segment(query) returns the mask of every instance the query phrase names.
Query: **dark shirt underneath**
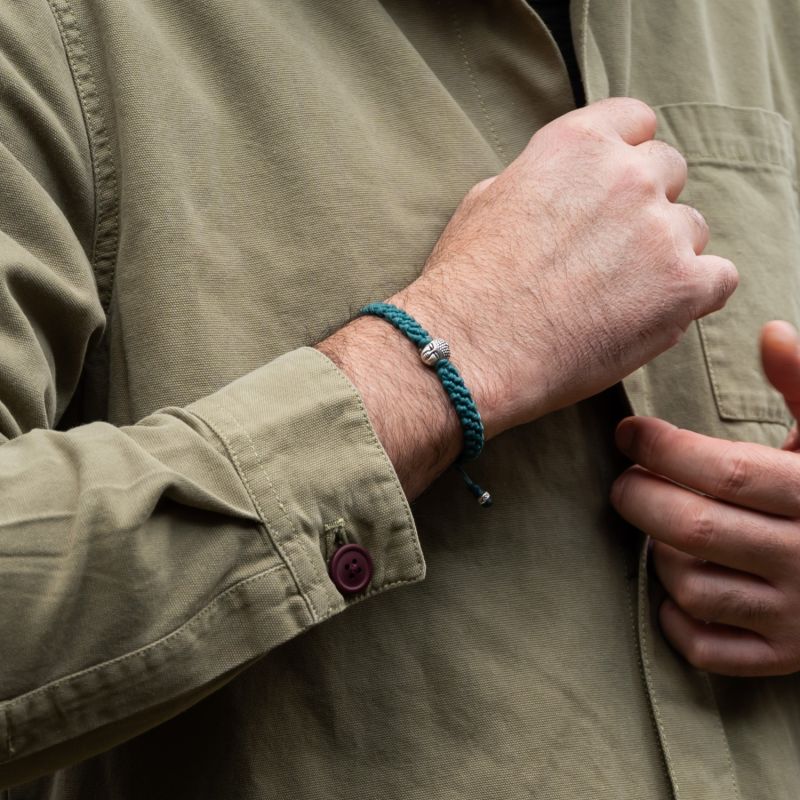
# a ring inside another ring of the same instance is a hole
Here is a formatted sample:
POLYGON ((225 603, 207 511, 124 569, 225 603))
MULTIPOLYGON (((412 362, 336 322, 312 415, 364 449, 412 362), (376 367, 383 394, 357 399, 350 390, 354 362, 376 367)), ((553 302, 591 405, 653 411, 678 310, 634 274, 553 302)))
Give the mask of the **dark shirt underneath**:
POLYGON ((532 8, 536 11, 550 31, 560 50, 567 68, 576 104, 579 108, 585 104, 585 98, 584 91, 573 42, 570 20, 570 0, 527 0, 532 8))

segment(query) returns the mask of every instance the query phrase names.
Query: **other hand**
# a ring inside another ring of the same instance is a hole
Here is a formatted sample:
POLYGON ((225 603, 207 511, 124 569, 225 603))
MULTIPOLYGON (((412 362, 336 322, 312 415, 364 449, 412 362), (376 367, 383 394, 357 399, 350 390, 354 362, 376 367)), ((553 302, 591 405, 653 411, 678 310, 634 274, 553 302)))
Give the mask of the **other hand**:
MULTIPOLYGON (((696 667, 720 674, 746 676, 787 674, 800 670, 800 457, 796 427, 781 449, 749 443, 720 440, 680 429, 655 418, 634 417, 621 421, 617 431, 618 447, 637 464, 616 480, 611 501, 622 516, 652 538, 654 568, 668 595, 658 615, 666 639, 696 667)), ((796 419, 800 418, 800 338, 788 323, 772 322, 763 327, 761 344, 763 366, 769 381, 781 392, 796 419)))

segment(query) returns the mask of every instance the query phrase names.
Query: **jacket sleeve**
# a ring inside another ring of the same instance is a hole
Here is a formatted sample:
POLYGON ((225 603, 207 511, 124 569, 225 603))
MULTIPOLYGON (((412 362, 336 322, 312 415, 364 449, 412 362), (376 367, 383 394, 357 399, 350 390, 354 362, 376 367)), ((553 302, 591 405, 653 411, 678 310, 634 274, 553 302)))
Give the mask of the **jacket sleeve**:
POLYGON ((374 433, 356 390, 330 361, 311 347, 292 351, 184 408, 165 408, 128 427, 93 423, 62 432, 53 429, 76 387, 87 351, 102 333, 104 319, 91 264, 94 225, 93 162, 82 111, 54 21, 43 1, 38 19, 0 11, 0 786, 13 785, 108 748, 180 712, 278 645, 362 598, 424 577, 424 564, 409 507, 392 467, 374 433), (341 596, 327 574, 327 560, 337 541, 355 541, 369 549, 375 566, 371 586, 355 599, 341 596))

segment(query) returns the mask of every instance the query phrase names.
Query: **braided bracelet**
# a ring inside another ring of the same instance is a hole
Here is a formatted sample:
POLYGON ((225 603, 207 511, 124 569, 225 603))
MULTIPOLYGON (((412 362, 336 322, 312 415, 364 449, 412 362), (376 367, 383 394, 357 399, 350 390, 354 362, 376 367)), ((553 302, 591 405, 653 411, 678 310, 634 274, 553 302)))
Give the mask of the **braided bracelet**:
POLYGON ((463 449, 456 464, 468 488, 482 507, 492 506, 491 495, 469 478, 461 463, 477 458, 484 446, 484 430, 482 421, 476 405, 459 372, 450 360, 450 346, 444 339, 432 338, 424 328, 405 311, 389 303, 370 303, 359 310, 360 315, 370 314, 382 318, 403 333, 419 348, 421 361, 435 370, 454 407, 463 431, 463 449))

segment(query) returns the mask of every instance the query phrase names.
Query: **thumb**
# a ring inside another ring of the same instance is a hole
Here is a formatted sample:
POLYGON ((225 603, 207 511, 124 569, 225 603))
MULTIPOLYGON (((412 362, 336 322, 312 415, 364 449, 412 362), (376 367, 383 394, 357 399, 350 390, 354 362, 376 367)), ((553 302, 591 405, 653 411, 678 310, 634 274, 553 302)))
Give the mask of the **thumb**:
POLYGON ((783 396, 790 411, 796 419, 800 419, 800 337, 797 331, 790 323, 783 321, 772 321, 764 325, 761 331, 761 356, 763 368, 767 379, 783 396))

